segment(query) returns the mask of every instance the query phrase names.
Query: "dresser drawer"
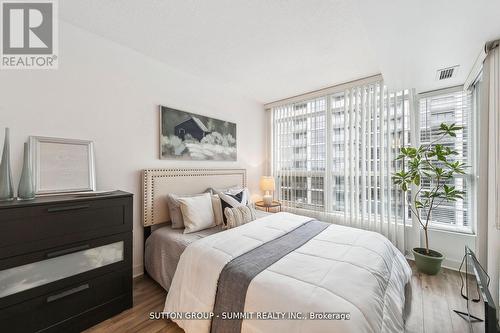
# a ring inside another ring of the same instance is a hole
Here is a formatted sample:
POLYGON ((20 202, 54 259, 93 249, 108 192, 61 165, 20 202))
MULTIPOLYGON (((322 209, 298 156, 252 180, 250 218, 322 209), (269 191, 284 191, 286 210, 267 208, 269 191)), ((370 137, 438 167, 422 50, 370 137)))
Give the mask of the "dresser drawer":
MULTIPOLYGON (((107 305, 113 305, 113 308, 121 310, 132 306, 132 296, 131 292, 132 278, 131 270, 127 269, 102 275, 93 279, 76 283, 72 285, 9 307, 0 311, 0 332, 27 332, 50 331, 61 332, 66 325, 64 332, 78 331, 95 323, 91 318, 86 318, 86 322, 79 319, 80 327, 72 329, 71 318, 78 317, 82 318, 87 313, 95 315, 100 306, 106 309, 107 305)), ((106 311, 110 311, 109 306, 106 311)))
POLYGON ((0 215, 0 258, 7 257, 73 242, 110 234, 128 231, 132 229, 132 197, 115 198, 115 199, 82 201, 18 208, 3 209, 0 215))
POLYGON ((81 280, 90 279, 114 270, 122 270, 131 267, 132 247, 132 233, 128 232, 79 243, 72 244, 26 255, 0 260, 0 310, 4 308, 67 286, 81 280))

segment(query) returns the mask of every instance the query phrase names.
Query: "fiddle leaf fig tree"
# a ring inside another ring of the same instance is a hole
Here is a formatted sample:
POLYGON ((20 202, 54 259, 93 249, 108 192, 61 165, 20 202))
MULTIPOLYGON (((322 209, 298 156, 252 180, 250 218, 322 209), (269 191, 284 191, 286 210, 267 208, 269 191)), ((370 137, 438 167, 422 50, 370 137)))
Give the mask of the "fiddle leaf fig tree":
POLYGON ((393 182, 400 187, 402 191, 407 192, 413 183, 416 187, 415 192, 405 196, 408 202, 411 212, 416 218, 423 229, 425 234, 425 244, 426 254, 429 254, 428 228, 432 215, 433 211, 445 202, 453 202, 459 199, 463 199, 464 192, 457 189, 453 184, 453 180, 456 175, 465 173, 465 164, 459 161, 455 161, 454 156, 458 155, 457 151, 442 143, 448 137, 456 137, 458 131, 463 128, 454 124, 449 125, 442 123, 439 128, 437 139, 427 144, 421 145, 418 147, 405 147, 400 149, 400 155, 395 159, 404 161, 402 169, 393 174, 393 182))

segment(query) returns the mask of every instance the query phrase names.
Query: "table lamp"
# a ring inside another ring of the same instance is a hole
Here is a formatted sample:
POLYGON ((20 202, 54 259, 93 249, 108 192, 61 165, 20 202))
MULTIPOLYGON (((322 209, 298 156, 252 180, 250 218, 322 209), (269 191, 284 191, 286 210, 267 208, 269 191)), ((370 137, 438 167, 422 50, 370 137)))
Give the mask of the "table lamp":
POLYGON ((270 191, 275 191, 275 181, 273 177, 269 176, 262 176, 260 182, 260 186, 261 190, 265 191, 265 195, 263 197, 263 201, 265 205, 271 205, 273 200, 273 197, 270 191))

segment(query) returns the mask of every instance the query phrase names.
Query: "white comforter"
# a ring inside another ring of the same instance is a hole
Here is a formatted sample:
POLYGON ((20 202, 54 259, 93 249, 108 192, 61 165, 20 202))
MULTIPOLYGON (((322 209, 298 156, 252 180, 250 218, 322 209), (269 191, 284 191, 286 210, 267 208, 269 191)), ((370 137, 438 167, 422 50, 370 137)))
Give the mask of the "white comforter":
MULTIPOLYGON (((351 320, 243 320, 242 332, 340 332, 344 333, 383 332, 402 332, 404 328, 403 316, 404 300, 404 288, 411 275, 411 270, 402 254, 382 235, 372 232, 336 225, 331 225, 308 242, 272 265, 255 277, 248 288, 245 303, 245 312, 349 312, 351 320)), ((209 236, 192 243, 182 255, 166 300, 165 312, 212 312, 214 304, 219 275, 224 266, 232 259, 307 222, 310 218, 287 213, 278 213, 230 230, 209 236)), ((188 333, 209 333, 211 320, 190 320, 176 319, 176 323, 188 333)))

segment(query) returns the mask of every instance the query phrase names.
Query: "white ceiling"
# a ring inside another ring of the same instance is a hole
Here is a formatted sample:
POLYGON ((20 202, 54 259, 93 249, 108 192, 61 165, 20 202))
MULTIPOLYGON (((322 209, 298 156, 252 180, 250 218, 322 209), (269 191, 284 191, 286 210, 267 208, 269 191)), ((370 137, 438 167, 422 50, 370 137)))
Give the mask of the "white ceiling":
POLYGON ((441 85, 448 86, 463 83, 475 58, 485 41, 500 36, 500 1, 496 0, 377 0, 141 0, 65 0, 59 2, 60 17, 66 21, 159 60, 171 66, 204 79, 231 86, 259 102, 268 102, 382 72, 387 84, 394 88, 413 87, 420 91, 438 88, 440 84, 435 81, 435 71, 442 67, 460 65, 458 76, 441 85))
POLYGON ((500 38, 500 0, 387 0, 369 1, 357 0, 361 5, 360 10, 365 28, 369 32, 372 49, 377 56, 377 62, 386 82, 390 87, 401 88, 416 88, 418 92, 426 91, 463 84, 484 44, 490 40, 500 38), (459 65, 456 78, 440 81, 436 81, 436 70, 450 66, 459 65))

